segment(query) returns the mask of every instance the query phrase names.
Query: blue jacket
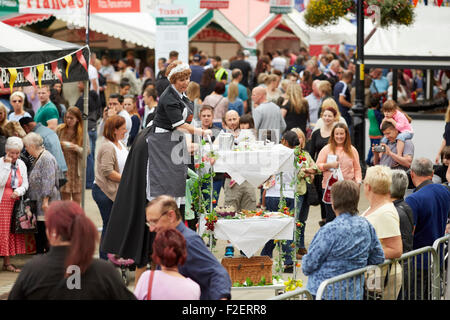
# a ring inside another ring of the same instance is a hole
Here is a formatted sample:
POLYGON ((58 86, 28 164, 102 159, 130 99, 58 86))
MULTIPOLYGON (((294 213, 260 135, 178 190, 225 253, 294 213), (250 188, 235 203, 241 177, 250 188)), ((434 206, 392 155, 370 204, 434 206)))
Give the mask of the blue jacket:
POLYGON ((180 222, 176 229, 182 233, 186 240, 187 254, 186 262, 179 268, 179 271, 183 276, 188 277, 200 285, 201 291, 200 300, 218 300, 222 298, 231 298, 231 280, 225 268, 221 265, 217 259, 208 249, 199 235, 185 226, 183 222, 180 222))
MULTIPOLYGON (((302 270, 304 274, 308 276, 307 289, 315 296, 320 285, 324 280, 370 265, 376 265, 384 262, 384 253, 374 228, 369 221, 362 217, 358 216, 353 216, 347 213, 342 213, 336 219, 320 228, 314 237, 309 248, 309 252, 302 258, 302 270)), ((343 299, 348 291, 347 299, 353 300, 362 299, 364 281, 354 289, 353 278, 348 282, 348 290, 345 282, 335 284, 335 291, 334 298, 339 299, 341 291, 343 299), (357 296, 352 296, 354 291, 357 296)), ((332 299, 333 287, 328 288, 328 294, 324 299, 332 299)), ((357 279, 356 284, 360 283, 357 279)))
POLYGON ((59 169, 63 172, 67 172, 68 168, 63 154, 61 146, 60 141, 57 135, 54 131, 47 127, 46 127, 39 123, 37 123, 33 131, 38 134, 43 138, 45 149, 49 151, 55 158, 57 162, 59 169))

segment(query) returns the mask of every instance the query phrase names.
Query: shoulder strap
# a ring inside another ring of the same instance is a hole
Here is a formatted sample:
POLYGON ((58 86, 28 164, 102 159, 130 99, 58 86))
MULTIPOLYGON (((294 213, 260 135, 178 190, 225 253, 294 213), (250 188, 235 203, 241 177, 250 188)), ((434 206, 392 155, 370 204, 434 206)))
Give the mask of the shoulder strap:
POLYGON ((151 300, 151 294, 152 286, 154 275, 154 270, 151 270, 150 273, 148 288, 147 295, 147 300, 151 300))

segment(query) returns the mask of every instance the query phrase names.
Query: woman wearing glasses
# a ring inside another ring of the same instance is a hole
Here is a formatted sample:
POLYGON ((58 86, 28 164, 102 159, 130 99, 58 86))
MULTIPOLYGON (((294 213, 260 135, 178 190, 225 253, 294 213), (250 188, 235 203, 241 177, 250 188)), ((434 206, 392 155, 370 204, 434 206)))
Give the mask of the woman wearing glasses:
POLYGON ((24 110, 25 96, 26 95, 22 92, 20 91, 16 91, 11 94, 10 98, 10 102, 12 106, 14 111, 9 114, 8 119, 10 121, 17 121, 17 122, 23 117, 28 117, 32 118, 32 117, 28 112, 24 110))

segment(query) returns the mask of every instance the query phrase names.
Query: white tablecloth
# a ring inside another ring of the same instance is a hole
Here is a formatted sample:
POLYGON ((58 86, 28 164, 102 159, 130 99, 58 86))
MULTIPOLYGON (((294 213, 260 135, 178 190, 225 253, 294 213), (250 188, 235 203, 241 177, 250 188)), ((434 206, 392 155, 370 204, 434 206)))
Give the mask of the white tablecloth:
MULTIPOLYGON (((272 239, 285 240, 292 240, 294 231, 294 217, 272 218, 255 217, 257 218, 237 219, 219 219, 215 225, 214 235, 216 239, 224 240, 228 240, 236 247, 244 252, 247 257, 251 257, 260 249, 264 246, 266 242, 272 239)), ((202 235, 204 228, 204 217, 202 216, 200 221, 202 221, 200 228, 202 235)))
POLYGON ((226 172, 239 184, 247 181, 254 186, 258 187, 272 175, 282 172, 290 172, 294 171, 294 150, 286 147, 278 143, 269 149, 258 150, 254 151, 217 151, 218 157, 214 165, 214 172, 226 172))

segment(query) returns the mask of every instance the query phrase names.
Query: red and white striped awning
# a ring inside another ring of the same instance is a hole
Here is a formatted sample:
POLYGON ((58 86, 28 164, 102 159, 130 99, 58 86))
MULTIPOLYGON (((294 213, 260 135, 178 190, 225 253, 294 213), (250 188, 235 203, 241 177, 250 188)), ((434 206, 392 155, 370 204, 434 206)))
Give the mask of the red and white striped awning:
POLYGON ((11 14, 4 16, 0 18, 2 22, 11 26, 16 27, 21 27, 25 26, 39 22, 44 21, 48 19, 53 15, 49 14, 27 14, 13 13, 15 14, 11 14))

